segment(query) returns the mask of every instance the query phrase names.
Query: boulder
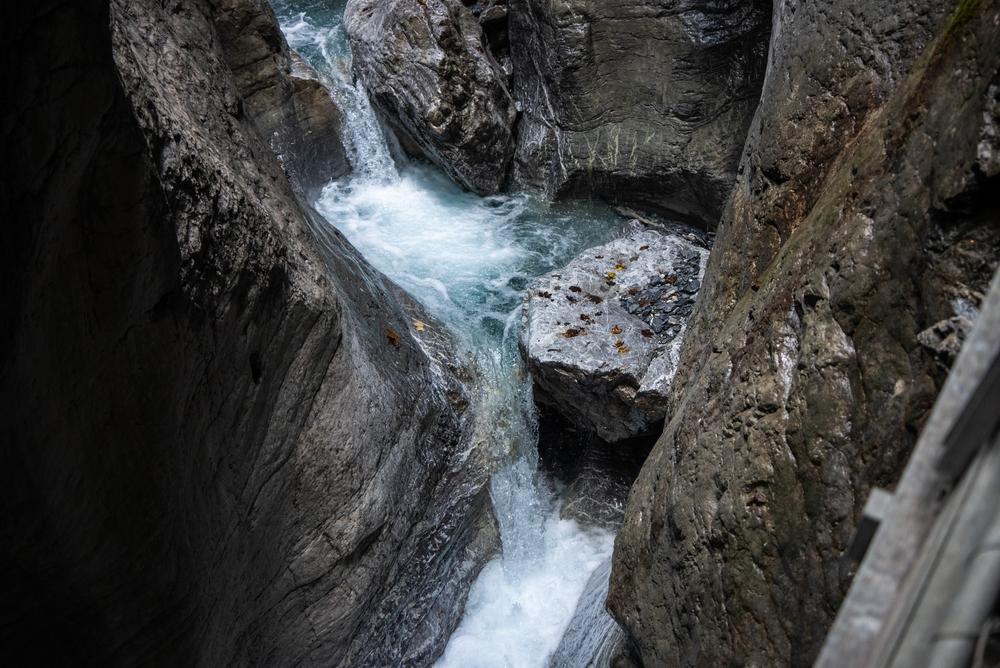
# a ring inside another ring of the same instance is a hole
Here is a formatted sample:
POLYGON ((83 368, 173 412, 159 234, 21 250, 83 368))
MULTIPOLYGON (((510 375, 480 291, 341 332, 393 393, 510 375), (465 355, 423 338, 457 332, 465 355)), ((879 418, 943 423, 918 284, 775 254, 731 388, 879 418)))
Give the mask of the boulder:
POLYGON ((408 147, 413 147, 465 187, 479 194, 495 193, 504 186, 513 152, 516 109, 506 84, 506 75, 492 56, 477 17, 458 0, 349 0, 345 12, 345 24, 352 50, 354 72, 366 88, 373 103, 408 147))
POLYGON ((523 111, 519 123, 514 175, 517 182, 542 189, 549 197, 591 195, 662 211, 702 226, 714 227, 733 183, 746 134, 758 101, 766 64, 772 0, 559 0, 509 0, 509 37, 514 69, 514 94, 523 111))
POLYGON ((942 323, 975 311, 1000 259, 1000 208, 995 192, 1000 174, 1000 54, 999 3, 912 0, 895 5, 892 13, 864 0, 837 0, 827 3, 777 3, 768 76, 741 166, 741 175, 721 222, 669 398, 669 420, 633 487, 616 545, 608 605, 646 665, 811 665, 850 581, 849 567, 842 558, 871 487, 893 487, 945 376, 943 365, 954 342, 942 323), (920 335, 933 327, 943 335, 920 335))
POLYGON ((536 401, 551 407, 580 428, 592 431, 605 441, 614 442, 649 433, 660 425, 666 412, 666 395, 675 370, 686 322, 694 306, 708 252, 695 233, 663 233, 647 229, 634 221, 623 237, 583 252, 564 268, 546 274, 531 285, 526 298, 519 344, 534 380, 536 401))

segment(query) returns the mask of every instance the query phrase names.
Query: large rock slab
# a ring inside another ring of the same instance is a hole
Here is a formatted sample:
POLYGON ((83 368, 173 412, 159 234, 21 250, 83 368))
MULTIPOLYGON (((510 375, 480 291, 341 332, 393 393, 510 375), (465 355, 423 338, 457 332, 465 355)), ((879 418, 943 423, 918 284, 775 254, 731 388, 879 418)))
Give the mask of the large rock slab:
POLYGON ((514 70, 514 94, 524 111, 519 121, 514 176, 521 183, 540 188, 551 197, 584 195, 653 208, 714 228, 733 183, 746 133, 758 102, 766 64, 772 0, 510 0, 509 32, 514 70))
POLYGON ((665 415, 667 390, 675 371, 686 322, 693 309, 708 252, 695 234, 668 234, 646 229, 634 221, 625 236, 581 253, 568 266, 543 276, 531 285, 527 294, 519 343, 534 380, 536 400, 550 406, 580 428, 592 431, 605 441, 614 442, 645 434, 658 427, 665 415))
POLYGON ((517 111, 506 84, 506 75, 491 55, 478 18, 458 0, 349 0, 345 12, 345 25, 352 47, 354 72, 366 88, 373 103, 400 135, 405 147, 414 147, 463 186, 480 194, 496 193, 505 183, 514 145, 513 127, 517 111))
POLYGON ((842 559, 870 487, 894 485, 944 377, 941 352, 927 347, 926 329, 975 310, 1000 258, 1000 212, 995 194, 999 171, 1000 9, 997 2, 910 1, 896 4, 892 13, 863 0, 838 0, 830 3, 785 2, 777 5, 771 61, 759 111, 742 164, 742 174, 718 233, 670 397, 670 419, 634 485, 616 546, 608 605, 647 665, 811 665, 846 589, 851 573, 842 559))
POLYGON ((0 209, 11 230, 0 247, 3 295, 0 451, 0 574, 0 665, 350 665, 427 665, 438 654, 461 613, 468 585, 498 542, 490 513, 486 468, 471 440, 471 400, 445 336, 302 201, 275 157, 274 145, 232 66, 228 14, 208 1, 86 0, 16 2, 0 39, 7 89, 18 91, 1 110, 0 137, 11 158, 0 163, 0 209), (428 324, 416 332, 414 317, 428 324))

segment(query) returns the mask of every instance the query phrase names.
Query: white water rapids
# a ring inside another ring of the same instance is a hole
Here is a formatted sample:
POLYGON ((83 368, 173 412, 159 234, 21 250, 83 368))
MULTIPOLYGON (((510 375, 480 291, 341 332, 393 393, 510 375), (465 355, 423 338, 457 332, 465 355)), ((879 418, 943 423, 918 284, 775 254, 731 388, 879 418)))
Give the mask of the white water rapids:
POLYGON ((530 379, 515 348, 522 294, 530 279, 565 263, 581 250, 612 238, 621 228, 621 220, 601 207, 546 204, 524 194, 483 198, 464 192, 431 167, 396 160, 363 90, 352 82, 349 51, 341 25, 343 2, 299 0, 275 0, 274 5, 289 43, 321 72, 346 116, 344 139, 354 174, 328 186, 315 204, 318 211, 347 236, 373 265, 407 290, 450 327, 478 359, 483 379, 479 404, 500 466, 491 479, 491 493, 501 532, 502 554, 486 565, 470 591, 465 613, 437 665, 442 667, 547 666, 594 571, 609 559, 614 536, 605 531, 581 528, 575 521, 559 519, 559 497, 537 468, 537 422, 531 397, 530 379))

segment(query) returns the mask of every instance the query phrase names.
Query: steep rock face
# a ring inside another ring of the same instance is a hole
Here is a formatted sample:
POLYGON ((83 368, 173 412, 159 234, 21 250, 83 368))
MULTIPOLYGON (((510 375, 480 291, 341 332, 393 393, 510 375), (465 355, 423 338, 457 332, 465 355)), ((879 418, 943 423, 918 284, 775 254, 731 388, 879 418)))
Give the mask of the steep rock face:
POLYGON ((280 156, 283 165, 292 178, 304 191, 307 198, 311 198, 331 180, 349 174, 350 167, 341 138, 342 114, 310 66, 289 49, 279 29, 272 8, 266 0, 213 0, 214 19, 226 62, 233 72, 241 98, 227 99, 227 105, 244 104, 259 133, 280 156))
POLYGON ((760 111, 743 160, 743 176, 719 232, 671 394, 671 417, 633 488, 616 546, 609 605, 648 665, 810 664, 848 584, 846 566, 840 559, 870 487, 893 483, 942 380, 939 353, 921 344, 920 333, 961 313, 973 314, 1000 255, 1000 208, 995 194, 1000 176, 1000 49, 1000 5, 996 2, 906 2, 891 17, 875 5, 847 0, 828 5, 784 3, 777 8, 772 57, 760 111))
POLYGON ((2 247, 3 295, 0 454, 0 562, 4 605, 0 617, 0 661, 6 665, 379 665, 430 661, 456 622, 469 581, 497 543, 481 468, 467 438, 465 395, 442 337, 412 332, 413 305, 401 306, 393 288, 337 234, 298 201, 239 89, 240 80, 223 60, 224 12, 208 2, 88 1, 69 3, 38 0, 21 3, 3 31, 5 87, 19 92, 3 110, 0 206, 12 228, 2 247))
POLYGON ((536 401, 550 406, 579 428, 591 431, 607 442, 614 442, 651 433, 664 419, 668 389, 677 365, 685 325, 693 307, 708 252, 692 234, 665 234, 644 228, 635 220, 625 236, 582 253, 569 264, 538 279, 528 288, 519 345, 534 380, 536 401))
POLYGON ((480 194, 495 193, 504 185, 513 150, 514 104, 505 82, 505 75, 491 55, 477 17, 458 0, 348 0, 344 21, 350 39, 355 75, 363 82, 372 100, 407 145, 413 145, 463 186, 480 194))
POLYGON ((726 0, 717 3, 700 0, 560 0, 510 0, 510 39, 514 70, 514 95, 522 106, 514 173, 519 182, 539 187, 550 196, 591 194, 662 210, 706 226, 714 225, 736 176, 735 171, 763 81, 771 10, 770 0, 726 0))

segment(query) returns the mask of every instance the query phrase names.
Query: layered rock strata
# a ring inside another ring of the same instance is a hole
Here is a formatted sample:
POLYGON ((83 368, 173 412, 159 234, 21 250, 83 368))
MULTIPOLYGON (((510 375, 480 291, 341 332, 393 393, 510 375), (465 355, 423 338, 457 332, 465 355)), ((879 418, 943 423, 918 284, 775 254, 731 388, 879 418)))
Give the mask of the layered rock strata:
MULTIPOLYGON (((243 89, 258 77, 233 72, 232 63, 255 62, 229 33, 235 3, 84 0, 72 3, 41 1, 18 3, 17 20, 4 23, 2 45, 8 89, 20 91, 3 107, 0 205, 12 228, 2 248, 3 294, 0 454, 0 561, 4 606, 0 616, 0 661, 6 665, 377 665, 431 662, 457 621, 468 584, 497 544, 482 465, 470 440, 468 399, 446 338, 432 325, 414 332, 415 305, 401 305, 395 288, 298 199, 272 151, 271 118, 296 118, 298 99, 243 89)), ((265 58, 279 61, 283 42, 265 58)))
POLYGON ((478 18, 458 0, 349 0, 344 16, 353 54, 353 68, 375 105, 405 144, 436 164, 461 185, 479 194, 495 193, 504 186, 514 147, 513 128, 516 116, 515 105, 506 85, 506 75, 488 49, 478 18))
POLYGON ((596 196, 661 210, 708 228, 715 225, 733 183, 745 136, 757 105, 766 62, 771 12, 771 0, 725 0, 721 2, 660 0, 564 0, 510 0, 509 31, 514 70, 514 95, 524 111, 519 122, 514 174, 517 182, 539 188, 551 197, 579 195, 596 196))
POLYGON ((616 546, 609 605, 647 665, 810 665, 847 586, 849 572, 841 558, 870 487, 893 485, 944 376, 939 351, 928 348, 919 333, 957 316, 974 313, 1000 256, 997 197, 1000 109, 1000 5, 996 2, 905 2, 890 15, 870 3, 841 0, 831 4, 783 3, 776 10, 769 72, 741 168, 742 175, 722 221, 671 391, 668 424, 634 485, 616 546))

